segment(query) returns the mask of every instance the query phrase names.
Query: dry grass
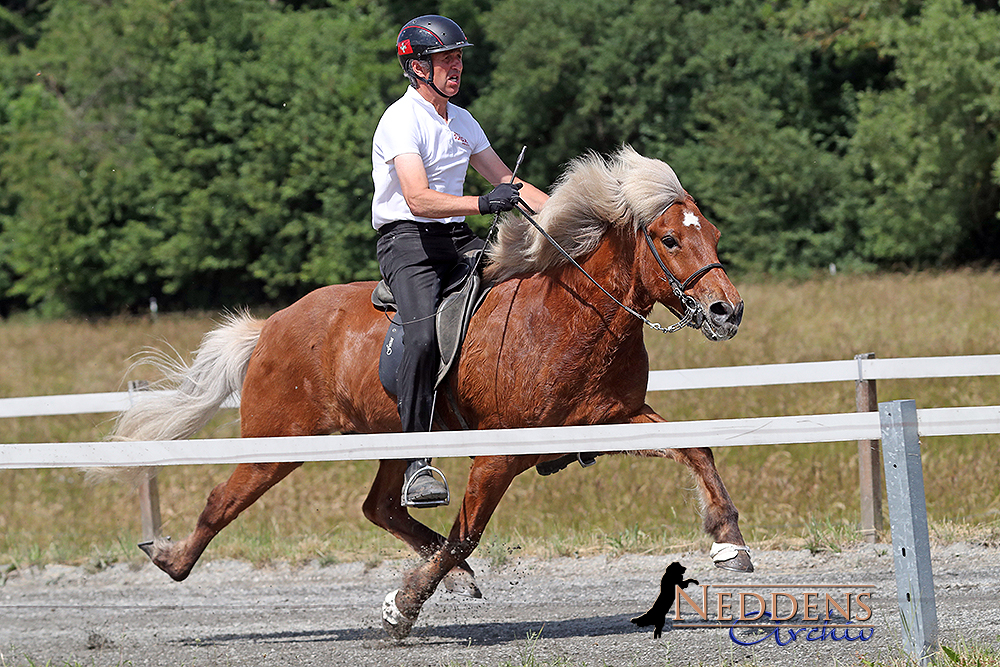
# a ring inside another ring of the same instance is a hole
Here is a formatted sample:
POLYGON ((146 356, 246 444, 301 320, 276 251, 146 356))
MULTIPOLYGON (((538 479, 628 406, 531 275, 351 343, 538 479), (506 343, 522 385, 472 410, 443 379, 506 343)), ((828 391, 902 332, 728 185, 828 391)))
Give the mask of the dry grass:
MULTIPOLYGON (((864 351, 887 357, 998 353, 1000 346, 997 307, 1000 273, 963 271, 904 275, 822 277, 804 282, 751 282, 741 286, 747 309, 741 333, 732 341, 712 345, 691 330, 666 337, 651 331, 646 335, 653 369, 848 359, 864 351)), ((684 469, 671 462, 608 457, 587 471, 574 467, 550 479, 527 473, 516 480, 485 537, 498 554, 515 546, 537 554, 656 552, 671 548, 707 548, 709 540, 700 533, 695 486, 684 469)), ((857 540, 858 491, 855 443, 729 448, 716 450, 718 465, 741 512, 744 533, 755 547, 834 549, 857 540)), ((403 554, 399 543, 366 523, 359 507, 376 468, 373 462, 309 464, 271 491, 214 542, 206 556, 296 560, 384 559, 403 554)), ((186 355, 213 324, 211 316, 127 318, 96 321, 44 322, 22 319, 0 323, 0 397, 118 390, 140 371, 123 378, 130 356, 145 346, 169 343, 186 355)), ((5 563, 19 566, 38 561, 103 562, 133 558, 139 531, 135 497, 118 486, 89 486, 72 470, 0 471, 0 577, 5 563)), ((938 540, 1000 541, 1000 499, 995 436, 926 439, 923 445, 926 490, 933 531, 938 540)), ((657 393, 649 396, 651 405, 669 418, 681 420, 853 411, 855 390, 851 383, 657 393)), ((165 534, 184 535, 189 531, 210 489, 227 475, 227 466, 188 466, 165 469, 159 482, 165 534)), ((914 398, 919 407, 998 404, 1000 378, 879 382, 879 400, 914 398)), ((0 443, 93 440, 108 432, 108 415, 0 420, 0 443)), ((448 531, 455 507, 421 511, 420 518, 439 531, 448 531)), ((439 460, 459 497, 468 460, 439 460)), ((235 412, 230 411, 213 422, 205 435, 236 435, 235 412)), ((654 312, 661 323, 673 320, 664 310, 654 312)))

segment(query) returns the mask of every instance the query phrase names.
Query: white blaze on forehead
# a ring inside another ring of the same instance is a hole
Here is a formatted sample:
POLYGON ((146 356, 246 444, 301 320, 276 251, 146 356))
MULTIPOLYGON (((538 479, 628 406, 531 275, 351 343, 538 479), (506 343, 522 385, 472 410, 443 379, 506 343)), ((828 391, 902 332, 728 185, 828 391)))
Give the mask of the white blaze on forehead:
POLYGON ((700 229, 700 222, 697 216, 693 212, 689 211, 685 211, 683 221, 684 226, 692 226, 696 228, 700 229))

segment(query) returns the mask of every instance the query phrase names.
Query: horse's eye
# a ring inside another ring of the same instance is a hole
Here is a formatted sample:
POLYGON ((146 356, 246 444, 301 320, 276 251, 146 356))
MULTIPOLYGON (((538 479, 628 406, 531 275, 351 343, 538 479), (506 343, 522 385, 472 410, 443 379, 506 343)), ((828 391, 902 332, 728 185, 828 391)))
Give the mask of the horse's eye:
POLYGON ((676 238, 672 234, 668 234, 663 237, 661 242, 667 250, 678 248, 679 244, 676 238))

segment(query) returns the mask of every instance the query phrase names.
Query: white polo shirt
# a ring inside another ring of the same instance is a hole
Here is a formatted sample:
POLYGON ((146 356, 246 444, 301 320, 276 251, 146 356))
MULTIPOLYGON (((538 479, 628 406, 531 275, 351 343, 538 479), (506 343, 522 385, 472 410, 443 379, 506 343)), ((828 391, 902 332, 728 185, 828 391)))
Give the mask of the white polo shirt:
POLYGON ((470 157, 489 147, 490 143, 479 124, 468 111, 449 103, 447 121, 411 86, 404 95, 386 109, 375 131, 372 152, 374 192, 372 207, 372 223, 375 230, 392 221, 409 220, 425 222, 462 222, 465 216, 436 219, 414 216, 406 204, 393 162, 396 157, 403 154, 417 154, 422 158, 430 189, 458 196, 464 195, 464 184, 470 157))

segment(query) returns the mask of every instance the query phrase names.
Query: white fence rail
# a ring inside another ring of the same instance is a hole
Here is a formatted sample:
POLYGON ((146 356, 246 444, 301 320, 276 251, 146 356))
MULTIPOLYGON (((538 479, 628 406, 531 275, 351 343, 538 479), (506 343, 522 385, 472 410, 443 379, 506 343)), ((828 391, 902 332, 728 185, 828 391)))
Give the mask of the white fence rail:
MULTIPOLYGON (((857 412, 874 414, 877 409, 876 380, 1000 375, 1000 355, 991 355, 878 359, 867 353, 852 360, 651 371, 647 391, 668 391, 846 381, 856 381, 857 412)), ((0 418, 27 417, 120 412, 131 405, 134 393, 122 392, 26 397, 0 399, 0 418)), ((872 431, 868 436, 858 436, 862 531, 873 542, 882 526, 879 436, 872 431)), ((50 456, 68 466, 70 460, 80 460, 80 452, 70 453, 75 448, 109 457, 116 449, 107 444, 77 443, 66 446, 42 445, 21 446, 33 448, 34 453, 23 457, 40 465, 39 455, 50 456)), ((817 430, 830 436, 824 440, 817 435, 803 436, 795 441, 836 441, 855 437, 836 427, 832 416, 826 415, 817 430)), ((363 446, 364 458, 383 458, 395 455, 376 447, 372 443, 388 441, 385 436, 374 436, 363 446)), ((223 445, 217 440, 212 440, 213 445, 200 451, 212 451, 212 461, 220 460, 215 454, 223 445)), ((703 444, 720 446, 720 438, 709 436, 703 444)), ((223 407, 238 407, 238 397, 232 397, 223 407)), ((4 465, 4 456, 13 454, 9 447, 2 447, 8 452, 0 455, 0 466, 4 465)), ((509 440, 499 440, 488 447, 512 444, 509 440)), ((208 462, 189 457, 184 460, 191 463, 208 462)), ((416 439, 410 438, 412 447, 421 447, 416 439)), ((459 437, 465 442, 470 442, 469 433, 459 437)), ((767 422, 781 424, 786 422, 769 418, 767 422)), ((435 456, 449 455, 434 448, 435 456)), ((140 447, 131 444, 130 451, 140 451, 140 447)), ((499 449, 488 449, 484 453, 498 453, 499 449)), ((92 459, 87 465, 100 465, 92 459)), ((240 449, 246 452, 245 442, 240 449)))
MULTIPOLYGON (((877 409, 876 380, 1000 375, 1000 355, 991 355, 879 359, 868 353, 852 360, 651 371, 647 391, 669 391, 748 386, 855 381, 858 413, 873 415, 877 409)), ((698 445, 684 445, 680 433, 668 433, 668 426, 658 437, 670 438, 671 446, 724 446, 733 432, 745 434, 756 428, 763 440, 747 440, 739 444, 776 444, 785 442, 858 440, 862 532, 874 543, 882 527, 880 453, 879 437, 870 416, 824 415, 808 417, 766 418, 755 421, 734 420, 727 427, 721 422, 688 422, 680 428, 685 432, 702 427, 708 429, 698 445), (815 427, 791 436, 804 423, 815 427), (866 429, 854 429, 854 419, 867 425, 866 429)), ((264 456, 263 443, 232 445, 218 439, 188 444, 130 444, 127 448, 109 443, 81 443, 10 446, 0 447, 0 467, 34 467, 82 465, 131 465, 241 461, 252 451, 264 456), (146 459, 130 462, 140 451, 146 459)), ((338 436, 338 445, 300 442, 268 451, 267 456, 312 460, 311 456, 332 460, 350 455, 354 446, 358 458, 387 458, 409 456, 400 452, 410 449, 439 456, 464 456, 470 452, 455 453, 438 444, 426 450, 417 435, 406 437, 395 447, 385 444, 396 440, 391 436, 338 436), (310 448, 308 453, 294 451, 299 447, 310 448)), ((125 392, 25 397, 0 399, 0 418, 119 412, 130 406, 135 395, 125 392)), ((524 444, 533 453, 596 448, 546 432, 537 442, 524 444)), ((478 454, 515 453, 502 449, 516 444, 512 438, 494 434, 487 435, 478 454)), ((481 438, 467 433, 451 436, 471 446, 481 438)), ((988 422, 963 432, 992 433, 988 422)), ((232 397, 223 407, 238 407, 238 397, 232 397)), ((157 510, 143 507, 143 515, 155 516, 157 510)), ((615 425, 609 429, 624 434, 629 430, 615 425)), ((156 488, 143 491, 155 500, 156 488)), ((613 441, 601 445, 602 449, 613 450, 613 441)), ((436 434, 433 443, 443 443, 446 439, 436 434)), ((649 447, 662 447, 663 443, 651 443, 649 447)))
MULTIPOLYGON (((847 381, 856 381, 857 412, 870 416, 829 415, 807 417, 765 418, 756 421, 734 420, 726 427, 723 422, 687 422, 682 431, 703 427, 708 429, 698 445, 684 445, 681 433, 669 433, 667 426, 658 437, 670 438, 670 446, 726 446, 733 432, 745 434, 759 428, 761 440, 745 441, 739 444, 777 444, 786 442, 858 440, 862 531, 873 543, 882 528, 880 456, 879 437, 870 417, 877 409, 876 380, 1000 375, 1000 355, 991 355, 879 359, 868 353, 852 360, 710 368, 662 370, 649 372, 648 392, 847 381), (852 425, 855 418, 868 425, 863 430, 852 425), (811 430, 799 431, 803 423, 814 426, 811 430)), ((182 444, 131 443, 127 448, 109 443, 82 443, 5 446, 0 449, 0 467, 44 467, 82 465, 132 465, 242 461, 246 455, 264 446, 261 442, 233 446, 220 439, 182 444), (131 460, 124 450, 146 457, 145 462, 131 460)), ((453 452, 438 444, 427 450, 418 435, 405 437, 395 448, 385 444, 396 440, 391 436, 339 436, 337 445, 300 442, 268 451, 267 456, 312 460, 311 456, 334 460, 347 457, 355 446, 357 458, 390 458, 410 456, 399 452, 410 449, 439 456, 465 456, 469 451, 453 452), (300 446, 311 448, 308 454, 294 451, 300 446)), ((120 412, 130 406, 135 394, 124 392, 26 397, 0 399, 0 418, 120 412)), ((533 453, 596 448, 546 432, 536 443, 523 444, 533 453)), ((493 434, 487 436, 477 454, 515 453, 502 448, 516 445, 512 437, 493 434)), ((478 448, 481 436, 467 433, 448 437, 478 448)), ((223 407, 238 407, 238 397, 232 397, 223 407)), ((602 449, 613 451, 613 440, 601 445, 602 449)), ((629 430, 615 425, 609 429, 624 434, 629 430)), ((143 508, 144 515, 155 516, 155 509, 143 508)), ((436 434, 434 443, 443 443, 446 439, 436 434)), ((663 447, 662 442, 642 446, 663 447)), ((145 492, 155 498, 155 488, 145 492)), ((968 428, 992 428, 987 424, 968 428)))
MULTIPOLYGON (((324 461, 497 455, 546 454, 585 451, 627 451, 698 447, 715 447, 845 441, 880 438, 879 413, 862 412, 818 415, 668 422, 664 423, 408 433, 256 438, 197 439, 174 441, 18 444, 0 446, 0 468, 100 467, 105 466, 152 466, 217 463, 243 463, 285 461, 324 461)), ((1000 406, 921 409, 917 413, 921 436, 1000 434, 1000 406)))
MULTIPOLYGON (((1000 354, 964 356, 897 358, 859 358, 848 360, 725 367, 650 371, 647 391, 667 391, 832 382, 984 376, 1000 375, 1000 354)), ((5 398, 0 400, 0 418, 29 417, 119 412, 131 406, 132 392, 97 393, 5 398)), ((238 401, 232 400, 223 407, 238 407, 238 401)))
MULTIPOLYGON (((21 397, 0 399, 0 418, 56 416, 80 414, 111 413, 121 412, 131 406, 133 398, 133 392, 108 392, 98 393, 21 397)), ((222 407, 236 408, 240 405, 235 397, 228 400, 222 407)))
POLYGON ((856 358, 852 360, 709 368, 683 369, 651 372, 647 391, 656 391, 833 382, 840 381, 860 381, 983 376, 1000 375, 1000 354, 963 356, 895 358, 856 358))

